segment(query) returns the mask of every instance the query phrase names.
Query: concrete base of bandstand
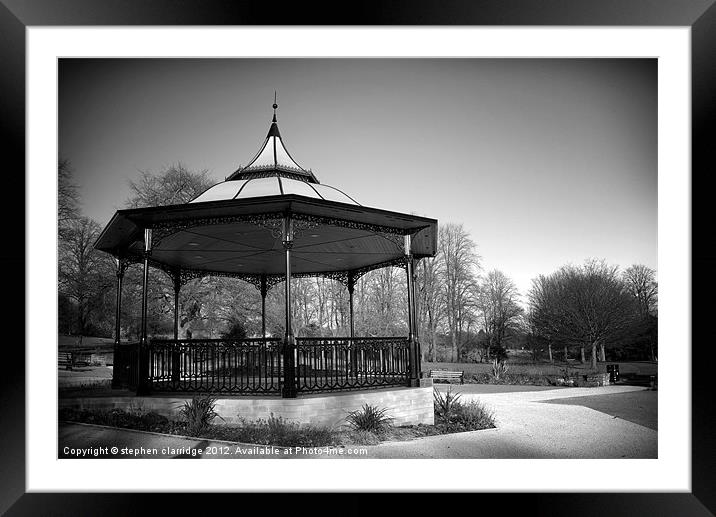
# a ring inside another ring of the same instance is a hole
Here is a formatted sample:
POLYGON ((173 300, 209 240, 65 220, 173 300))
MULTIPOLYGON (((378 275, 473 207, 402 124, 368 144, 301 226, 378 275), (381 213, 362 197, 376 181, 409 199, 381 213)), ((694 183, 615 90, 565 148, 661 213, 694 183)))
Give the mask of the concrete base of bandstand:
MULTIPOLYGON (((394 425, 434 424, 433 390, 429 383, 421 383, 421 387, 396 387, 367 390, 310 394, 302 394, 295 398, 282 398, 274 396, 233 396, 216 394, 215 410, 225 424, 233 425, 240 424, 243 419, 249 421, 268 418, 272 415, 303 424, 339 427, 345 423, 347 415, 367 404, 386 410, 386 415, 392 418, 394 425)), ((124 391, 97 396, 77 396, 59 399, 59 408, 108 410, 115 408, 130 411, 138 410, 157 413, 171 419, 179 419, 181 407, 195 395, 191 394, 157 394, 138 397, 124 391)))

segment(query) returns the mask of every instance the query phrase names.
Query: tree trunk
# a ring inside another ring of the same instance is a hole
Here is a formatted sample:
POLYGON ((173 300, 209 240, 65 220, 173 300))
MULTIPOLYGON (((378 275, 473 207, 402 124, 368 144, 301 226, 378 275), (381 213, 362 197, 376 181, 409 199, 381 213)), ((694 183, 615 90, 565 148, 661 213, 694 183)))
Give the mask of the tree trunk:
POLYGON ((654 342, 652 338, 650 337, 648 341, 649 350, 649 354, 651 361, 656 361, 656 357, 654 351, 654 342))
POLYGON ((432 328, 431 331, 431 360, 432 362, 436 362, 436 351, 437 347, 436 338, 436 332, 435 328, 432 328))
POLYGON ((568 348, 565 344, 564 349, 564 362, 567 363, 568 361, 568 348))
POLYGON ((582 364, 584 364, 586 362, 585 355, 585 348, 583 344, 580 348, 581 357, 580 359, 582 364))
POLYGON ((490 360, 490 344, 488 344, 486 348, 486 360, 489 364, 490 360))
POLYGON ((552 347, 551 343, 549 344, 548 345, 548 349, 549 359, 550 363, 553 363, 552 347))
POLYGON ((602 362, 606 362, 605 346, 604 344, 600 344, 600 359, 602 362))
POLYGON ((597 344, 596 342, 592 344, 591 349, 591 368, 593 369, 597 369, 597 344))

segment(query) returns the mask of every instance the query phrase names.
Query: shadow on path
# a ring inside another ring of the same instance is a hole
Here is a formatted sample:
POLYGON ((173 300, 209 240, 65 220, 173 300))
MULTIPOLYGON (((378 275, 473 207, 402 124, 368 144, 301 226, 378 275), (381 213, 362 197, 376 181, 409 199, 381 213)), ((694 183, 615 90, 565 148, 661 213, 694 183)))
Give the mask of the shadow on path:
POLYGON ((640 391, 580 397, 576 397, 548 400, 542 402, 544 403, 582 406, 647 427, 654 430, 658 429, 658 391, 644 390, 640 391))

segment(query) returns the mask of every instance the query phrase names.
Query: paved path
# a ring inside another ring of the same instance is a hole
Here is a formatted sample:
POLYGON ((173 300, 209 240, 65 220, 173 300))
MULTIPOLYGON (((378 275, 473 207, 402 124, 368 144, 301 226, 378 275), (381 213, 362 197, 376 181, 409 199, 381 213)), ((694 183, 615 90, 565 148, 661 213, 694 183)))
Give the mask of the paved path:
POLYGON ((563 398, 545 401, 543 403, 576 405, 586 407, 656 430, 658 429, 658 392, 650 390, 589 396, 563 398))
POLYGON ((504 393, 544 391, 552 391, 566 389, 572 389, 566 387, 544 386, 522 385, 478 384, 456 384, 440 383, 433 386, 442 392, 450 391, 455 392, 459 392, 467 394, 481 394, 504 393))
MULTIPOLYGON (((192 439, 80 424, 61 424, 59 436, 60 457, 72 456, 70 449, 85 449, 93 447, 117 447, 120 451, 113 457, 166 457, 250 458, 254 459, 307 457, 316 458, 493 458, 657 458, 657 431, 583 406, 541 403, 550 400, 640 391, 645 388, 626 386, 610 386, 595 388, 575 388, 534 391, 480 394, 470 393, 474 388, 463 390, 462 400, 477 399, 494 411, 497 429, 428 437, 404 442, 389 442, 363 448, 366 453, 359 456, 347 455, 356 448, 344 448, 344 455, 336 452, 312 453, 305 450, 275 448, 270 449, 197 439, 192 439), (135 451, 143 447, 147 453, 135 455, 135 451), (262 450, 270 454, 259 454, 262 450)), ((105 452, 102 457, 114 456, 105 452)), ((456 385, 454 391, 462 391, 456 385)))
POLYGON ((59 444, 58 453, 59 458, 113 458, 130 459, 143 458, 166 459, 174 458, 193 459, 210 458, 214 459, 229 458, 262 459, 272 458, 315 457, 299 450, 284 453, 284 448, 276 447, 263 447, 219 441, 181 437, 88 424, 60 423, 58 439, 59 444))
POLYGON ((552 404, 544 404, 543 401, 574 397, 590 396, 639 391, 645 388, 626 386, 610 386, 591 388, 575 388, 522 392, 482 394, 476 394, 463 391, 462 400, 477 399, 494 411, 497 429, 428 437, 408 442, 391 442, 368 448, 368 457, 375 458, 567 458, 657 458, 657 431, 583 406, 552 404))

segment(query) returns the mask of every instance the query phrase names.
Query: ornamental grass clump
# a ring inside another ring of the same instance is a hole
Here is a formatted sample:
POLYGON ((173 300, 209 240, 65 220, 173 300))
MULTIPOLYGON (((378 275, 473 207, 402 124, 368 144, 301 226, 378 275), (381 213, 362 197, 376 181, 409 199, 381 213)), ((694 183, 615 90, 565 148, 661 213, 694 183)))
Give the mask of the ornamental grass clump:
POLYGON ((498 361, 498 359, 494 359, 492 365, 492 375, 495 380, 499 380, 505 377, 509 368, 507 362, 503 360, 498 361))
POLYGON ((198 436, 208 430, 217 416, 221 418, 215 411, 216 398, 209 396, 195 396, 189 401, 185 402, 180 411, 181 416, 186 423, 186 432, 192 436, 198 436))
POLYGON ((477 401, 474 400, 462 405, 456 420, 457 424, 462 426, 466 430, 474 430, 492 428, 496 427, 493 412, 477 401))
POLYGON ((454 416, 459 409, 461 405, 459 401, 461 394, 452 392, 448 387, 448 391, 443 395, 438 389, 434 388, 434 410, 437 420, 443 422, 449 422, 454 416))
POLYGON ((447 393, 443 394, 438 390, 434 388, 434 410, 436 426, 438 426, 446 432, 456 432, 471 431, 495 427, 494 414, 477 400, 471 400, 465 403, 460 400, 460 394, 453 393, 448 389, 447 393))
POLYGON ((379 433, 386 431, 392 427, 392 418, 386 416, 387 408, 380 409, 375 406, 364 404, 362 408, 349 413, 346 419, 349 426, 353 431, 379 433))

